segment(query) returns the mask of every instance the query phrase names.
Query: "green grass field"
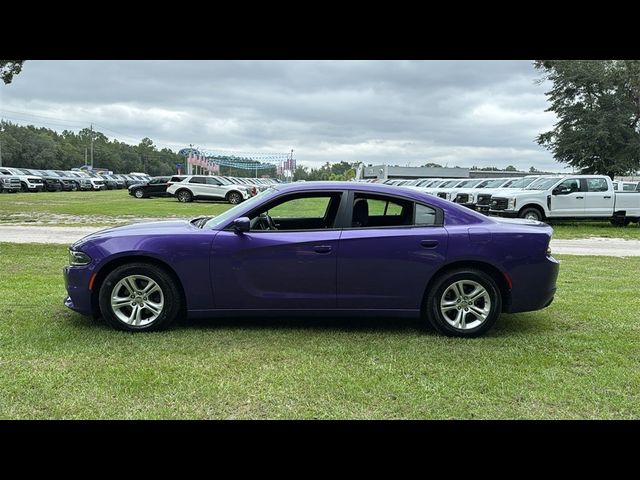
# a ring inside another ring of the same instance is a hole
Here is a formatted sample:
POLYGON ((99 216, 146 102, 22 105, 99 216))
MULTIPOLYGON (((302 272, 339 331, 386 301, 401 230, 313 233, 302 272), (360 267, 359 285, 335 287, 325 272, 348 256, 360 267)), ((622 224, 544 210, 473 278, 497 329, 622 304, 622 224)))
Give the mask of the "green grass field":
MULTIPOLYGON (((228 203, 219 202, 199 201, 185 204, 171 198, 136 199, 127 194, 127 190, 115 190, 96 192, 59 192, 4 194, 0 195, 0 224, 51 225, 75 225, 106 226, 129 223, 149 218, 191 218, 202 215, 216 215, 231 207, 228 203)), ((615 228, 607 221, 563 221, 553 223, 555 239, 587 238, 591 236, 610 237, 640 240, 640 229, 636 223, 624 228, 615 228)))
POLYGON ((0 419, 101 418, 353 418, 628 419, 640 417, 640 331, 637 274, 640 258, 562 257, 557 300, 544 311, 503 316, 488 336, 473 340, 442 338, 414 321, 383 319, 237 319, 183 322, 170 331, 146 334, 119 333, 96 321, 71 312, 62 305, 64 291, 61 269, 66 262, 66 246, 0 244, 0 293, 3 314, 0 321, 0 419))

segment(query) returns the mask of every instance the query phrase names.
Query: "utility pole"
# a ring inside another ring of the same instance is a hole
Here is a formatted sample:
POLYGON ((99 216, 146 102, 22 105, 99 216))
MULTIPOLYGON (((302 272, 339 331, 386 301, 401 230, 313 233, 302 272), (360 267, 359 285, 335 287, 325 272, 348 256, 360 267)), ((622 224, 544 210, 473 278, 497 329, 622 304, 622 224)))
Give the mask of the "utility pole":
POLYGON ((87 149, 85 146, 85 155, 84 164, 86 167, 87 163, 87 149))
POLYGON ((94 164, 93 153, 93 142, 94 144, 93 132, 92 123, 90 127, 91 129, 91 156, 90 154, 91 162, 91 168, 93 169, 94 164))
POLYGON ((0 167, 2 167, 2 149, 1 144, 2 146, 1 140, 0 143, 0 167))

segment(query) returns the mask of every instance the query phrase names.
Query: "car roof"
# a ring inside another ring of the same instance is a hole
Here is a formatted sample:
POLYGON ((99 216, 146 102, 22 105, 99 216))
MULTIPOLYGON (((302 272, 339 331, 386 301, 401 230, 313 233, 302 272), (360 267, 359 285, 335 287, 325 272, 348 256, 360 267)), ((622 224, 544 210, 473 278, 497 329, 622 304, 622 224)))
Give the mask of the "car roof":
POLYGON ((306 181, 283 184, 275 184, 270 187, 284 193, 312 190, 354 190, 364 192, 383 194, 394 196, 401 196, 419 201, 427 201, 435 205, 442 206, 448 206, 452 203, 434 196, 409 187, 397 186, 378 183, 355 182, 343 181, 306 181))

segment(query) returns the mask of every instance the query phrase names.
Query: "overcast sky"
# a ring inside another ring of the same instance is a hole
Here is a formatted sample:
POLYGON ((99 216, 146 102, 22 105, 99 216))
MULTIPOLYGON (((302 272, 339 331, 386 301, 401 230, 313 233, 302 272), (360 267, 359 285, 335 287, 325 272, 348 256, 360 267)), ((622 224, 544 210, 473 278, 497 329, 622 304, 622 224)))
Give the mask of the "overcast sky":
POLYGON ((147 135, 158 147, 183 148, 191 143, 203 149, 245 152, 285 153, 293 149, 297 162, 311 166, 344 160, 417 166, 429 162, 452 166, 495 166, 503 168, 510 164, 527 171, 532 165, 540 169, 561 171, 564 167, 534 141, 536 135, 552 127, 556 117, 545 111, 547 85, 534 83, 540 76, 529 61, 26 61, 22 72, 8 85, 0 84, 0 117, 21 124, 31 123, 59 130, 79 130, 93 122, 95 128, 111 138, 134 144, 147 135))

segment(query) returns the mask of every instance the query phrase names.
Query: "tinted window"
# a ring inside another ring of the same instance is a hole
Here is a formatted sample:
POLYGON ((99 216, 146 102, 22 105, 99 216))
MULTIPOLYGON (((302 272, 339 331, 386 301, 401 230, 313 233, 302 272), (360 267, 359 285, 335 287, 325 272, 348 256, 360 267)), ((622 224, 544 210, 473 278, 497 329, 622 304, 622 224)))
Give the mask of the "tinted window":
MULTIPOLYGON (((599 192, 608 191, 608 186, 606 180, 602 178, 588 178, 587 181, 588 192, 599 192)), ((564 184, 567 182, 563 182, 563 186, 564 184)))
POLYGON ((416 204, 415 211, 415 218, 414 225, 436 225, 436 211, 434 208, 420 204, 416 204))
POLYGON ((297 198, 283 203, 269 210, 268 214, 274 218, 321 218, 325 215, 331 197, 326 197, 315 197, 297 198))
POLYGON ((352 228, 383 227, 413 225, 413 202, 406 200, 381 195, 356 193, 354 197, 354 202, 352 208, 352 220, 351 224, 352 228))
POLYGON ((189 181, 189 183, 201 184, 205 184, 206 182, 206 181, 205 177, 192 177, 189 181))
POLYGON ((636 185, 632 184, 625 184, 627 183, 623 184, 623 191, 635 191, 636 187, 636 185))
POLYGON ((206 177, 206 183, 209 185, 215 185, 217 186, 221 185, 221 182, 215 178, 211 177, 206 177))
POLYGON ((581 191, 579 179, 568 179, 562 182, 559 186, 560 187, 564 189, 565 188, 569 189, 572 192, 577 192, 581 191))

